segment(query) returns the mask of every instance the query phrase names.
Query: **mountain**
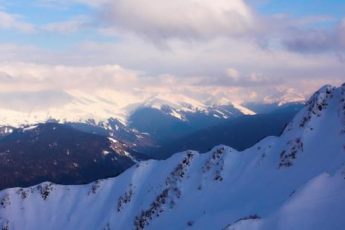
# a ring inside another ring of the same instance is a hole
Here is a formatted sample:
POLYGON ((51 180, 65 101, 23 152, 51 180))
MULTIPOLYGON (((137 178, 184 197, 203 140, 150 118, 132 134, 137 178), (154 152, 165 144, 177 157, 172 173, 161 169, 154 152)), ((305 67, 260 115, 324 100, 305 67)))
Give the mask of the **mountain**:
POLYGON ((235 103, 223 98, 202 101, 183 95, 158 94, 153 97, 133 98, 122 92, 115 92, 111 91, 97 92, 93 96, 78 92, 66 92, 71 103, 61 108, 50 107, 41 111, 37 111, 32 109, 27 113, 23 110, 16 111, 13 105, 10 110, 5 108, 5 105, 0 106, 0 138, 7 135, 12 128, 20 128, 37 124, 52 123, 66 124, 78 130, 107 137, 113 138, 127 145, 132 150, 146 154, 150 157, 163 146, 169 145, 173 140, 182 139, 199 131, 220 125, 224 122, 238 117, 257 114, 256 110, 257 108, 260 114, 265 113, 265 108, 279 107, 279 104, 268 105, 254 104, 247 104, 254 109, 250 109, 246 104, 235 103))
MULTIPOLYGON (((130 113, 125 123, 112 117, 102 121, 97 121, 93 119, 77 122, 64 121, 63 124, 67 124, 76 129, 87 132, 104 136, 108 136, 120 140, 133 149, 140 152, 146 152, 152 148, 162 145, 174 138, 183 136, 204 128, 210 127, 221 123, 222 121, 245 115, 254 115, 254 112, 239 105, 215 105, 208 107, 199 104, 195 105, 189 104, 185 102, 180 104, 173 104, 172 102, 152 99, 151 101, 139 106, 130 113)), ((52 121, 59 122, 57 119, 52 121)))
POLYGON ((190 134, 198 130, 210 127, 221 123, 222 121, 248 114, 252 115, 256 113, 243 108, 240 110, 232 105, 217 106, 213 106, 202 109, 196 109, 187 105, 181 109, 181 105, 178 110, 168 105, 164 104, 163 105, 151 107, 143 107, 139 108, 132 113, 128 119, 128 126, 143 133, 149 133, 159 144, 163 144, 173 138, 180 137, 190 134))
POLYGON ((189 129, 183 130, 188 133, 201 127, 210 125, 211 127, 186 136, 173 124, 169 128, 159 122, 166 114, 160 113, 156 116, 143 116, 142 119, 146 119, 151 129, 150 133, 144 133, 130 127, 115 119, 109 119, 103 122, 97 122, 91 119, 83 123, 71 122, 60 124, 55 120, 51 120, 46 123, 18 128, 7 126, 0 128, 0 172, 4 178, 0 181, 0 189, 18 186, 28 186, 43 182, 47 180, 62 184, 84 184, 98 179, 102 179, 118 175, 133 165, 135 162, 150 158, 159 159, 165 159, 173 153, 187 149, 203 150, 220 143, 233 145, 235 148, 244 143, 248 146, 256 142, 260 138, 275 134, 274 130, 280 132, 291 116, 284 112, 266 117, 265 115, 242 116, 238 113, 236 118, 224 119, 222 125, 211 126, 212 118, 216 120, 215 124, 220 124, 219 118, 198 113, 188 114, 188 121, 175 120, 189 129), (265 127, 252 132, 252 123, 257 123, 265 127), (170 136, 158 135, 160 133, 170 133, 170 136), (232 137, 226 133, 238 133, 232 137), (240 137, 238 129, 243 130, 240 137), (152 130, 159 130, 156 135, 152 130), (220 132, 219 127, 226 131, 220 132), (177 140, 171 137, 179 137, 177 140), (259 119, 262 116, 266 119, 259 119), (225 125, 229 123, 234 125, 225 125))
POLYGON ((144 148, 148 148, 156 146, 156 140, 153 139, 150 134, 140 132, 136 129, 130 127, 124 124, 116 119, 111 118, 104 121, 98 123, 94 120, 91 119, 85 122, 66 122, 66 124, 75 129, 85 132, 103 136, 118 140, 123 143, 129 148, 136 151, 140 152, 144 148))
POLYGON ((110 92, 99 92, 100 94, 94 97, 76 92, 70 92, 71 105, 66 106, 62 108, 52 108, 41 111, 30 110, 30 112, 9 110, 0 105, 0 138, 7 135, 13 128, 21 128, 37 124, 50 123, 54 123, 65 124, 81 131, 113 138, 122 142, 135 151, 147 153, 154 149, 165 144, 173 139, 187 135, 199 130, 207 128, 221 123, 222 121, 244 115, 253 115, 255 112, 239 104, 233 103, 224 99, 220 101, 204 102, 188 97, 180 95, 158 95, 154 97, 138 99, 129 98, 125 100, 122 93, 110 92))
POLYGON ((0 128, 0 138, 1 138, 5 137, 9 135, 13 132, 14 128, 10 126, 3 126, 1 127, 0 128))
POLYGON ((230 146, 238 150, 243 150, 250 147, 262 139, 268 136, 279 136, 285 127, 298 112, 303 108, 303 104, 287 104, 287 105, 275 107, 275 110, 266 113, 262 110, 263 113, 249 116, 240 116, 230 119, 225 120, 218 124, 204 129, 199 130, 188 135, 173 139, 163 145, 159 148, 153 149, 152 151, 160 154, 161 157, 169 156, 174 153, 180 151, 192 149, 199 151, 207 151, 216 145, 222 144, 230 146))
POLYGON ((82 132, 65 125, 53 123, 47 123, 18 129, 12 129, 9 134, 0 139, 0 172, 1 176, 0 185, 0 189, 18 186, 30 186, 47 180, 62 184, 75 184, 88 183, 101 178, 106 178, 116 176, 134 164, 138 160, 144 159, 141 155, 132 150, 122 143, 113 138, 109 138, 98 135, 82 132))
POLYGON ((227 146, 219 146, 204 154, 191 151, 176 154, 164 161, 151 161, 140 162, 116 178, 99 181, 87 185, 75 186, 63 186, 50 183, 45 183, 29 188, 14 188, 0 192, 0 226, 4 229, 158 229, 253 229, 257 230, 266 229, 290 230, 299 229, 343 229, 345 225, 344 215, 345 207, 345 84, 339 88, 325 86, 313 95, 304 108, 293 118, 280 137, 267 137, 252 147, 241 152, 227 146))
MULTIPOLYGON (((232 103, 224 100, 215 100, 211 102, 203 101, 186 96, 177 94, 160 94, 153 96, 140 96, 112 90, 104 90, 100 91, 94 91, 90 94, 77 91, 72 91, 64 92, 65 103, 49 105, 47 107, 37 106, 30 106, 31 100, 28 106, 21 104, 3 103, 0 107, 0 126, 5 126, 20 127, 24 125, 28 125, 40 123, 45 123, 51 119, 59 123, 87 123, 92 119, 96 124, 101 123, 105 123, 110 119, 115 119, 119 121, 123 124, 127 124, 129 117, 137 110, 143 108, 150 108, 159 110, 168 115, 181 120, 185 119, 184 115, 197 112, 206 114, 208 116, 215 116, 221 118, 227 118, 232 115, 232 112, 244 114, 253 114, 255 113, 239 104, 232 103), (229 111, 227 107, 233 107, 229 111), (167 112, 166 108, 169 108, 167 112)), ((48 95, 40 95, 41 98, 48 95)), ((4 102, 7 99, 2 98, 4 102)))
POLYGON ((305 103, 301 102, 289 102, 285 103, 281 102, 277 103, 255 103, 252 102, 248 103, 244 103, 244 106, 249 109, 253 111, 255 111, 256 114, 264 114, 269 113, 282 109, 286 109, 295 107, 299 107, 305 103))

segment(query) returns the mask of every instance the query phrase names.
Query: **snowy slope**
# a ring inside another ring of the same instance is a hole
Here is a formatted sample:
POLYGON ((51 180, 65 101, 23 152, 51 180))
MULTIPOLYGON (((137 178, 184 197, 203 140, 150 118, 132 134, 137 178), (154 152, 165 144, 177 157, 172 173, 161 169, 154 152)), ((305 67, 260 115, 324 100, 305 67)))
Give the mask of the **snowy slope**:
POLYGON ((312 97, 305 107, 286 128, 280 138, 268 137, 251 148, 241 152, 225 146, 219 146, 204 154, 190 151, 177 154, 165 161, 153 161, 141 162, 116 178, 95 182, 89 185, 75 186, 62 186, 46 183, 27 189, 14 188, 0 192, 0 228, 5 229, 130 229, 258 229, 293 229, 344 229, 345 195, 345 85, 339 88, 325 86, 312 97))

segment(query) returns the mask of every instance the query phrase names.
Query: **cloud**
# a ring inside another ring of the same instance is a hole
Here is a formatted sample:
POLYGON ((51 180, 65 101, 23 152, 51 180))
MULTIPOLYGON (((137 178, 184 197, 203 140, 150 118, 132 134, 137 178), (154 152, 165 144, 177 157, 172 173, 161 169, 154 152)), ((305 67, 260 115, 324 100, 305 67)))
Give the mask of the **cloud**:
POLYGON ((11 14, 4 11, 0 8, 0 29, 15 30, 26 33, 31 33, 35 31, 35 27, 31 24, 24 21, 22 19, 19 15, 11 14))
MULTIPOLYGON (((150 42, 132 36, 117 42, 85 42, 64 50, 54 51, 32 47, 9 45, 0 45, 0 62, 7 62, 40 63, 41 65, 81 67, 88 67, 108 65, 112 66, 116 65, 142 73, 148 76, 172 75, 185 81, 188 78, 194 81, 198 79, 198 84, 205 84, 220 85, 225 84, 229 86, 244 85, 253 74, 261 77, 261 82, 257 80, 256 85, 273 83, 284 80, 293 81, 297 84, 302 79, 307 79, 311 81, 324 78, 324 82, 344 79, 345 66, 336 56, 322 53, 308 54, 280 49, 263 49, 254 42, 249 42, 238 39, 224 38, 207 41, 196 41, 192 43, 186 43, 182 41, 168 41, 169 49, 163 49, 150 42), (238 76, 239 80, 229 79, 226 72, 230 67, 239 72, 238 76)), ((77 77, 82 79, 84 74, 77 77)))
POLYGON ((153 75, 148 75, 140 71, 125 68, 117 65, 78 66, 7 62, 0 64, 0 123, 16 125, 26 121, 30 123, 42 121, 51 118, 76 121, 92 118, 99 120, 115 117, 124 121, 127 115, 140 104, 157 99, 166 100, 170 103, 193 102, 193 104, 212 104, 223 103, 224 101, 236 103, 255 102, 286 102, 300 100, 308 97, 323 84, 328 83, 340 85, 341 81, 337 79, 314 78, 310 79, 306 78, 297 80, 295 78, 273 81, 262 74, 253 73, 249 75, 231 67, 224 70, 224 74, 215 78, 203 75, 175 75, 171 74, 153 75))
MULTIPOLYGON (((200 75, 192 75, 183 77, 174 75, 148 75, 138 71, 127 69, 117 65, 106 65, 82 67, 59 65, 47 65, 28 63, 2 63, 0 66, 0 88, 2 95, 21 92, 45 92, 49 91, 54 92, 82 92, 93 97, 102 91, 112 91, 129 95, 138 95, 142 100, 160 94, 186 94, 186 92, 192 92, 195 100, 202 100, 206 97, 218 96, 213 93, 218 91, 219 95, 235 89, 241 91, 243 95, 232 95, 229 99, 245 101, 249 98, 245 94, 255 91, 257 96, 256 100, 261 101, 266 97, 272 95, 277 91, 281 92, 281 87, 286 86, 297 89, 303 81, 304 95, 310 94, 325 81, 314 77, 313 84, 308 83, 307 79, 301 80, 297 83, 292 79, 278 79, 274 81, 263 74, 253 73, 247 75, 233 68, 227 68, 224 73, 216 78, 200 75)), ((341 82, 332 80, 337 83, 341 82)))
POLYGON ((59 65, 45 65, 30 63, 4 63, 0 65, 1 72, 0 77, 0 88, 2 92, 6 91, 10 92, 19 90, 28 91, 57 90, 67 91, 74 90, 88 91, 94 89, 127 89, 135 84, 139 75, 137 72, 125 69, 117 65, 107 65, 88 67, 83 67, 59 65))
POLYGON ((220 36, 239 35, 255 29, 256 24, 250 8, 243 0, 234 0, 230 1, 224 0, 216 0, 212 1, 204 0, 178 0, 172 1, 150 0, 118 0, 108 2, 101 11, 104 23, 111 27, 156 40, 169 39, 187 39, 212 38, 220 36))
POLYGON ((259 87, 272 85, 273 86, 282 84, 286 81, 282 78, 277 78, 273 79, 267 77, 262 74, 253 72, 248 75, 242 75, 239 70, 237 70, 233 68, 230 68, 226 70, 226 74, 225 75, 221 75, 217 77, 201 79, 200 83, 198 84, 204 85, 208 85, 212 86, 213 85, 218 86, 239 87, 243 88, 252 87, 259 87))
POLYGON ((322 52, 331 52, 329 51, 340 53, 345 53, 345 18, 334 27, 331 30, 327 29, 314 29, 316 28, 308 29, 296 29, 292 32, 291 32, 287 38, 283 40, 283 44, 290 50, 297 52, 305 52, 309 53, 322 52))
POLYGON ((72 19, 60 22, 56 22, 43 25, 40 29, 47 32, 54 33, 64 33, 62 34, 77 32, 84 29, 89 28, 91 23, 89 18, 85 16, 77 16, 73 18, 72 19))
MULTIPOLYGON (((183 0, 168 1, 158 0, 117 0, 113 1, 75 0, 68 3, 52 0, 40 0, 40 4, 47 4, 51 7, 74 7, 79 4, 86 4, 92 12, 81 17, 77 15, 54 22, 33 26, 43 43, 48 35, 76 33, 87 30, 82 36, 58 36, 68 45, 60 49, 38 45, 0 44, 0 109, 36 111, 46 112, 45 108, 49 109, 50 113, 63 116, 67 113, 84 116, 85 111, 92 113, 102 111, 102 116, 110 116, 114 113, 122 113, 122 109, 155 97, 189 99, 202 102, 234 101, 238 103, 250 101, 264 102, 272 102, 276 100, 291 101, 307 97, 325 83, 340 84, 344 77, 345 67, 340 58, 332 53, 343 49, 345 38, 345 21, 339 22, 334 28, 326 30, 313 24, 335 19, 324 17, 305 17, 297 18, 287 15, 260 15, 244 1, 240 0, 183 0)), ((6 28, 20 28, 17 23, 25 23, 22 17, 11 15, 12 20, 7 19, 6 28)))
POLYGON ((37 110, 46 110, 52 107, 56 107, 61 106, 69 102, 72 98, 66 93, 62 91, 56 91, 53 90, 49 91, 35 91, 37 92, 24 91, 0 92, 0 99, 1 109, 5 108, 11 110, 25 112, 31 112, 37 110))

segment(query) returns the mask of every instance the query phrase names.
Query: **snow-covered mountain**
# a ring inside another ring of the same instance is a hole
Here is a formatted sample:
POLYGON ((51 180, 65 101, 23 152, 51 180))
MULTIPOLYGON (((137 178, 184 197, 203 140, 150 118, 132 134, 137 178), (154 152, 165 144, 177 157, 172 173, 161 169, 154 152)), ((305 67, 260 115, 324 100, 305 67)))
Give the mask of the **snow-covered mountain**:
POLYGON ((8 104, 0 105, 0 138, 10 134, 13 129, 34 126, 38 124, 52 123, 66 124, 71 126, 76 129, 86 132, 112 138, 124 143, 133 150, 145 153, 150 149, 156 149, 172 139, 190 134, 198 130, 218 124, 228 119, 244 115, 252 115, 256 113, 240 105, 223 100, 217 104, 214 102, 204 102, 182 95, 157 95, 154 97, 134 97, 125 93, 106 90, 107 91, 95 92, 91 95, 74 91, 68 91, 68 102, 62 105, 52 105, 51 107, 43 108, 30 107, 28 110, 22 109, 23 106, 19 106, 13 105, 8 108, 8 104))
POLYGON ((151 108, 159 110, 178 119, 188 121, 188 115, 195 113, 203 113, 203 114, 221 119, 226 119, 230 117, 240 115, 238 114, 247 115, 253 115, 257 113, 239 104, 228 101, 222 100, 215 102, 203 102, 184 96, 176 96, 172 98, 170 97, 164 96, 160 98, 150 98, 143 103, 137 108, 151 108))
POLYGON ((231 146, 238 150, 244 150, 252 146, 267 136, 280 136, 285 127, 304 106, 301 104, 290 104, 279 107, 270 112, 258 114, 250 116, 240 116, 225 120, 212 126, 201 129, 187 135, 173 139, 170 139, 170 141, 158 148, 151 150, 152 153, 156 152, 166 157, 177 152, 191 149, 203 152, 208 151, 213 147, 220 144, 231 146))
POLYGON ((117 120, 124 124, 126 124, 130 115, 134 113, 137 109, 144 108, 151 108, 159 110, 177 119, 187 121, 187 114, 198 113, 202 113, 208 116, 213 116, 221 119, 225 119, 237 114, 255 114, 255 112, 237 103, 231 103, 230 101, 214 102, 210 103, 181 95, 165 95, 165 94, 147 97, 141 97, 109 90, 95 92, 88 94, 75 91, 70 91, 66 92, 66 101, 61 104, 48 106, 43 108, 34 106, 27 108, 20 103, 0 106, 0 126, 7 126, 20 127, 24 125, 30 125, 38 123, 43 123, 50 120, 54 120, 60 123, 73 122, 84 123, 93 120, 97 123, 105 123, 109 120, 117 120))
POLYGON ((118 120, 113 118, 100 122, 96 123, 96 121, 91 119, 87 121, 81 122, 68 122, 64 123, 75 129, 85 132, 99 135, 107 137, 111 139, 116 140, 125 144, 128 148, 135 149, 140 149, 143 147, 147 148, 155 145, 155 141, 151 138, 150 134, 141 132, 134 127, 132 128, 124 124, 118 120))
POLYGON ((0 138, 9 134, 14 128, 23 128, 34 125, 55 122, 53 123, 66 124, 82 131, 109 137, 113 138, 124 143, 130 148, 143 153, 147 153, 151 149, 157 149, 174 139, 181 138, 203 129, 218 125, 227 120, 241 116, 248 115, 255 115, 256 112, 238 103, 233 103, 225 98, 204 101, 183 95, 177 94, 160 94, 153 96, 143 96, 141 97, 111 90, 93 92, 89 94, 76 91, 67 91, 68 96, 64 104, 53 104, 47 107, 31 106, 23 106, 22 102, 13 104, 9 103, 0 105, 0 138))
POLYGON ((128 119, 128 127, 132 129, 140 131, 142 133, 148 133, 152 138, 157 140, 160 142, 165 142, 178 137, 182 137, 195 131, 219 124, 224 121, 244 115, 244 114, 232 106, 210 107, 205 110, 193 110, 189 111, 185 110, 177 110, 167 105, 158 108, 148 107, 142 107, 133 112, 128 119))
POLYGON ((87 185, 73 186, 64 186, 46 183, 30 188, 14 188, 0 192, 0 226, 4 229, 149 229, 225 229, 233 230, 257 229, 343 229, 345 225, 343 215, 345 208, 345 84, 339 88, 325 86, 313 95, 303 110, 299 112, 280 137, 268 137, 243 152, 224 146, 219 146, 204 154, 191 151, 179 153, 164 161, 144 161, 134 166, 116 178, 99 181, 87 185))

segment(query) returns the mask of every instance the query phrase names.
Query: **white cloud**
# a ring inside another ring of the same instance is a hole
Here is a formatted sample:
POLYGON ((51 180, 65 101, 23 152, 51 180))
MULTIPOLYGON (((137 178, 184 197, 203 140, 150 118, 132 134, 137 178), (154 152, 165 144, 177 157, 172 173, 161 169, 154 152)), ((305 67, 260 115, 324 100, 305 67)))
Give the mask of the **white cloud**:
POLYGON ((239 35, 255 29, 256 24, 250 8, 243 0, 234 0, 230 1, 224 0, 176 0, 172 1, 152 0, 117 0, 115 1, 109 1, 102 10, 103 20, 110 26, 130 32, 156 40, 176 38, 181 39, 208 38, 212 38, 220 36, 239 35))
POLYGON ((64 90, 62 91, 75 90, 88 91, 92 89, 125 89, 131 85, 135 85, 138 77, 138 74, 134 71, 123 69, 122 67, 115 65, 106 65, 90 67, 83 67, 59 65, 45 65, 30 63, 0 63, 0 69, 3 77, 0 80, 0 88, 2 92, 7 91, 9 92, 21 90, 26 91, 54 90, 64 90))
POLYGON ((228 77, 234 80, 235 80, 235 81, 240 79, 240 75, 239 71, 233 68, 228 68, 226 72, 227 72, 228 77))
POLYGON ((21 112, 31 112, 39 110, 43 110, 44 111, 52 107, 62 106, 67 103, 72 99, 68 94, 62 91, 50 90, 52 91, 47 91, 41 90, 43 91, 21 91, 1 92, 0 97, 1 109, 5 108, 11 110, 21 112))
POLYGON ((33 25, 22 20, 20 16, 18 15, 8 13, 0 9, 0 29, 11 29, 16 30, 27 33, 31 33, 35 31, 35 29, 33 25))
MULTIPOLYGON (((0 66, 0 89, 3 94, 15 92, 35 92, 50 91, 54 92, 58 91, 63 92, 82 92, 91 96, 96 96, 101 90, 110 91, 122 92, 128 95, 137 95, 143 100, 159 94, 174 94, 178 95, 185 94, 197 100, 205 102, 206 98, 214 97, 216 98, 234 90, 242 93, 238 95, 229 95, 229 100, 244 101, 251 99, 253 97, 247 97, 246 94, 255 92, 256 100, 262 101, 265 97, 272 96, 278 92, 283 92, 285 88, 302 90, 305 97, 327 81, 321 79, 315 78, 313 83, 308 82, 307 78, 296 83, 294 79, 286 79, 278 81, 271 81, 261 74, 253 73, 246 75, 233 68, 224 69, 224 73, 230 69, 237 74, 243 76, 240 78, 232 78, 225 74, 211 80, 209 76, 187 76, 183 77, 174 75, 146 75, 141 72, 123 68, 117 65, 106 65, 82 67, 59 65, 47 65, 28 63, 2 63, 0 66)), ((332 83, 338 84, 341 82, 333 79, 332 83)))
POLYGON ((79 31, 83 29, 86 29, 90 24, 91 23, 88 17, 84 16, 77 16, 73 18, 72 19, 60 22, 56 22, 47 24, 41 27, 41 30, 46 31, 52 33, 71 33, 79 31))
POLYGON ((227 75, 229 68, 224 70, 224 75, 210 82, 210 76, 200 76, 152 75, 148 75, 116 65, 105 65, 82 67, 62 65, 54 65, 27 63, 12 63, 0 63, 0 124, 19 124, 26 121, 31 122, 43 121, 51 117, 62 120, 66 119, 76 121, 83 119, 93 118, 97 120, 115 117, 124 120, 130 111, 138 105, 146 101, 150 101, 154 98, 159 98, 173 103, 177 103, 189 101, 196 105, 201 104, 230 102, 239 103, 252 101, 271 102, 280 100, 285 102, 299 100, 307 97, 325 83, 340 84, 340 81, 326 79, 301 80, 297 82, 293 79, 284 79, 284 81, 268 81, 265 76, 256 74, 247 75, 233 68, 230 72, 238 74, 241 78, 232 78, 227 75))

